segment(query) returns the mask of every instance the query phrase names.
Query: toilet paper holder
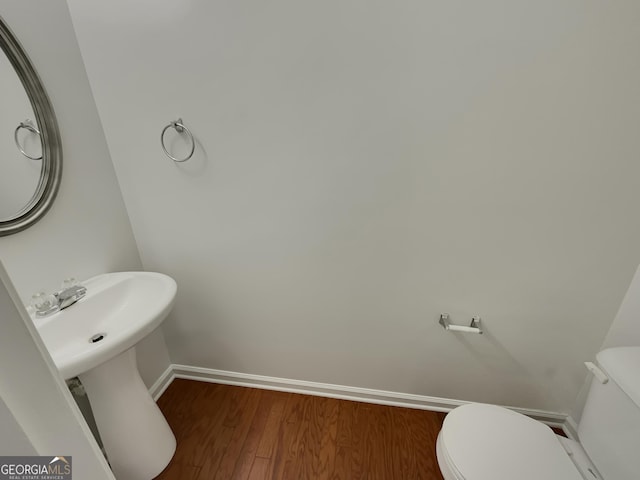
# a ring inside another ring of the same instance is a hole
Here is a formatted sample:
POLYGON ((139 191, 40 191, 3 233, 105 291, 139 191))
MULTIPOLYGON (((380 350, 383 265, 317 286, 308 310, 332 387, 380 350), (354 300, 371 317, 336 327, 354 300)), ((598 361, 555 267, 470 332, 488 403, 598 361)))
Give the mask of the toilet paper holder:
POLYGON ((445 330, 481 334, 483 333, 482 329, 480 325, 482 319, 478 316, 473 316, 471 321, 470 326, 453 325, 449 322, 449 313, 441 313, 439 321, 439 324, 442 325, 445 330))

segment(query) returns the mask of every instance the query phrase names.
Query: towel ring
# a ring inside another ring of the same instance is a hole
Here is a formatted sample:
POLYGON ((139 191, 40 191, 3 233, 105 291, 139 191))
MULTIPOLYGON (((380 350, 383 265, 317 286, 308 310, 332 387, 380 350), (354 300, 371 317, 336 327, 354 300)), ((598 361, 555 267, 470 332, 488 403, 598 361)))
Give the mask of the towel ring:
POLYGON ((43 158, 41 154, 39 157, 33 157, 26 153, 22 147, 19 142, 18 135, 19 129, 23 128, 41 137, 40 131, 35 127, 31 121, 27 119, 19 124, 17 128, 15 129, 14 134, 14 140, 17 147, 23 156, 29 159, 34 160, 40 160, 43 158))
POLYGON ((177 120, 171 122, 162 130, 160 139, 163 150, 166 155, 171 159, 176 162, 180 163, 189 160, 192 156, 195 150, 195 141, 193 135, 187 127, 183 123, 182 119, 178 118, 177 120), (179 133, 186 132, 190 139, 191 143, 191 149, 188 155, 184 159, 180 159, 173 156, 169 153, 165 145, 164 141, 164 137, 165 133, 171 126, 179 133))

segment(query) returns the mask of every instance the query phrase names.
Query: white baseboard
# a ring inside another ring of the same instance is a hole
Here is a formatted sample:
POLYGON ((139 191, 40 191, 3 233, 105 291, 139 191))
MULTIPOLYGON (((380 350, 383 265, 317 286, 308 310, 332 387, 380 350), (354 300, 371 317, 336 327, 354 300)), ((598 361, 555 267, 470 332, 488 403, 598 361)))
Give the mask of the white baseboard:
MULTIPOLYGON (((175 378, 180 378, 206 382, 272 390, 312 395, 384 405, 396 406, 442 412, 448 412, 457 407, 471 402, 451 399, 355 387, 256 375, 197 367, 185 365, 172 364, 151 388, 150 392, 154 399, 158 398, 175 378)), ((565 427, 567 418, 566 414, 530 409, 506 407, 552 426, 565 427)))
POLYGON ((574 419, 570 416, 567 416, 565 422, 562 427, 564 432, 569 438, 573 440, 578 441, 578 425, 574 419))
POLYGON ((167 368, 156 381, 149 389, 150 394, 156 402, 172 382, 175 378, 174 371, 174 365, 170 365, 167 368))

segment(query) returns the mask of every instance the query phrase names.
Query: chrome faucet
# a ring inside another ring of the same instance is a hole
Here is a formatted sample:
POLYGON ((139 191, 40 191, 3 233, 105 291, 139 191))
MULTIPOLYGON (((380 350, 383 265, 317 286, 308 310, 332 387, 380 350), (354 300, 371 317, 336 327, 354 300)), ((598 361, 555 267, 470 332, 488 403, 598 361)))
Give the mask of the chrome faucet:
POLYGON ((41 302, 38 302, 34 305, 36 317, 40 318, 48 316, 60 311, 74 304, 86 295, 87 291, 86 287, 79 285, 75 285, 65 288, 51 295, 45 296, 41 302))
POLYGON ((78 301, 86 295, 87 291, 86 287, 79 285, 74 285, 54 294, 54 297, 58 300, 59 310, 62 310, 72 305, 78 301))

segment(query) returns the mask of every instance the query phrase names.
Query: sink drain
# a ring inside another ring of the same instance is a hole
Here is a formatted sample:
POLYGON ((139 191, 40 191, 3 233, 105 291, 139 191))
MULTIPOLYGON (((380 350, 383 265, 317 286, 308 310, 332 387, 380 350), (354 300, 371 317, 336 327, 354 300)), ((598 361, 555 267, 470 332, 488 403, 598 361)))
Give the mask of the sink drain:
POLYGON ((95 343, 99 342, 105 338, 106 337, 106 333, 101 333, 93 335, 90 339, 89 338, 90 343, 95 343))

